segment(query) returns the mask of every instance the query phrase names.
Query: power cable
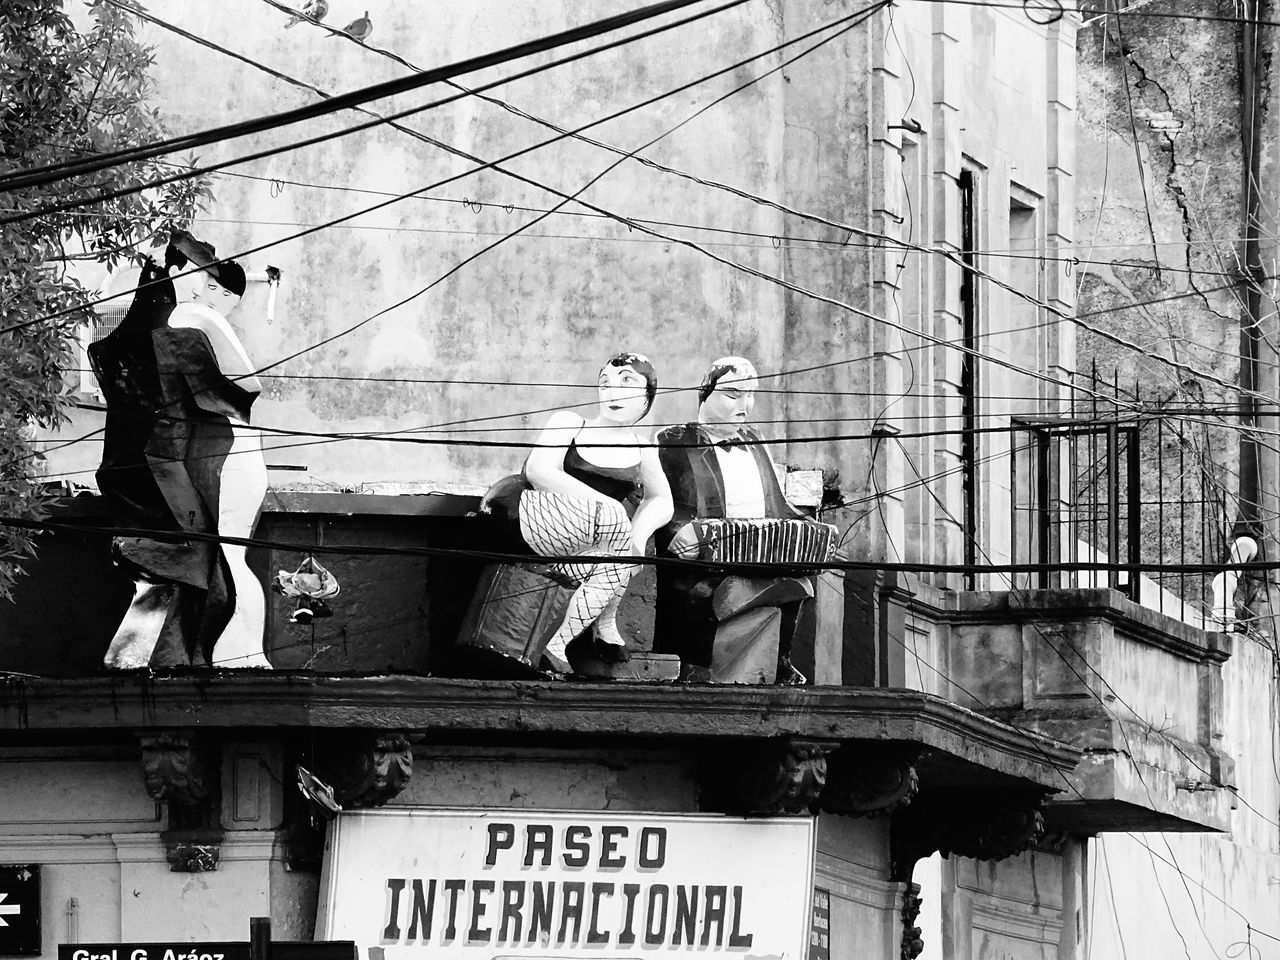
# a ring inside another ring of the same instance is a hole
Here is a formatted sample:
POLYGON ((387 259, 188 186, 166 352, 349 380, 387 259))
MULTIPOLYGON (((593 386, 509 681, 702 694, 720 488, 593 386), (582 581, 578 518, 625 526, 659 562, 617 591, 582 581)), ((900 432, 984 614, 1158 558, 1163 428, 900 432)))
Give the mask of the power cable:
MULTIPOLYGON (((284 146, 260 151, 202 167, 192 167, 176 174, 93 196, 0 219, 1 226, 108 200, 212 172, 231 166, 256 160, 312 145, 399 119, 459 100, 466 95, 458 94, 440 100, 392 114, 385 118, 308 139, 298 140, 284 146)), ((712 15, 748 0, 729 0, 723 6, 617 40, 483 85, 477 89, 486 90, 658 34, 712 15)), ((685 4, 703 0, 665 0, 685 4)), ((446 183, 468 174, 463 174, 442 182, 446 183)), ((335 102, 331 100, 324 103, 331 105, 335 102)))
MULTIPOLYGON (((1195 20, 1199 21, 1233 23, 1237 24, 1252 23, 1259 26, 1280 26, 1280 21, 1267 21, 1215 15, 1148 11, 1144 10, 1129 10, 1111 11, 1111 15, 1134 17, 1195 20)), ((993 0, 927 0, 927 2, 938 4, 950 4, 963 7, 974 7, 994 9, 1006 9, 1026 11, 1027 7, 1025 3, 1004 3, 993 0)))
MULTIPOLYGON (((1011 285, 981 270, 964 258, 957 257, 953 252, 923 247, 917 244, 912 244, 909 239, 905 243, 883 234, 876 234, 870 231, 856 230, 848 225, 840 224, 840 228, 865 235, 874 236, 889 243, 896 243, 907 249, 914 249, 924 252, 930 252, 942 255, 961 265, 965 269, 970 270, 1017 296, 1040 307, 1078 324, 1105 338, 1139 352, 1161 362, 1203 378, 1212 379, 1220 385, 1227 386, 1226 382, 1202 371, 1195 370, 1187 365, 1178 362, 1144 350, 1140 345, 1134 344, 1109 332, 1081 322, 1087 317, 1133 308, 1133 305, 1124 305, 1084 314, 1069 315, 1044 301, 1018 290, 1011 285)), ((690 174, 641 158, 636 158, 662 171, 740 195, 759 203, 762 202, 780 209, 784 209, 781 205, 775 204, 760 197, 753 196, 723 184, 719 184, 714 181, 707 181, 690 174)), ((493 98, 480 98, 496 103, 512 111, 525 118, 549 127, 561 133, 577 136, 576 132, 570 134, 562 128, 519 110, 504 102, 493 98)), ((618 148, 590 138, 578 137, 598 147, 618 153, 618 148)), ((1207 290, 1167 297, 1151 302, 1159 302, 1207 293, 1214 290, 1207 290)), ((390 56, 411 69, 417 69, 414 65, 403 59, 385 51, 378 51, 385 55, 390 56)), ((544 185, 522 178, 516 177, 526 182, 546 189, 544 185)), ((659 240, 666 241, 671 240, 661 234, 654 234, 659 240)), ((834 226, 831 222, 818 218, 808 217, 825 223, 829 226, 834 226)), ((324 96, 323 92, 306 84, 301 84, 313 90, 324 96)), ((594 208, 603 216, 609 216, 609 212, 594 208)), ((787 210, 795 215, 809 216, 801 212, 787 210)), ((437 141, 431 141, 447 149, 453 149, 437 141)), ((264 1, 285 9, 282 5, 275 4, 273 0, 264 1)), ((1217 289, 1224 289, 1235 286, 1231 284, 1217 289)), ((470 159, 476 159, 467 154, 460 154, 470 159)), ((463 90, 470 94, 475 93, 463 87, 463 90)), ((506 172, 495 166, 500 172, 506 172)), ((1160 266, 1157 260, 1157 272, 1160 266)), ((406 131, 415 134, 415 131, 406 131)), ((291 80, 290 82, 301 83, 291 80)), ((1154 235, 1152 239, 1154 244, 1154 235)))
MULTIPOLYGON (((564 140, 567 135, 559 134, 489 162, 406 193, 395 195, 387 200, 281 238, 236 253, 217 262, 245 257, 321 231, 457 181, 564 140)), ((891 0, 881 2, 825 24, 811 31, 785 41, 769 49, 747 57, 731 65, 577 127, 569 135, 581 133, 681 93, 704 82, 735 71, 748 64, 810 38, 836 25, 843 24, 878 8, 891 0)), ((39 323, 69 315, 83 313, 84 309, 163 282, 163 278, 129 291, 120 291, 109 296, 91 300, 73 307, 0 328, 1 335, 39 323)), ((606 213, 600 214, 628 226, 631 221, 606 213)), ((602 50, 648 35, 641 35, 598 48, 602 50)), ((193 268, 169 277, 198 273, 202 268, 193 268)), ((680 22, 650 31, 656 33, 687 22, 680 22)), ((476 89, 487 89, 505 81, 498 81, 476 89)), ((559 65, 559 61, 546 67, 559 65)))
MULTIPOLYGON (((323 103, 305 105, 276 113, 120 150, 106 152, 91 158, 70 160, 0 175, 0 189, 7 190, 44 186, 57 181, 104 170, 120 164, 139 162, 316 119, 348 108, 413 91, 457 76, 472 73, 606 34, 691 6, 704 0, 663 0, 640 8, 486 54, 364 87, 333 97, 323 103)), ((716 8, 661 28, 671 29, 738 6, 747 0, 729 0, 716 8)), ((375 122, 324 135, 324 140, 342 136, 385 123, 385 118, 375 122)), ((502 81, 506 82, 568 62, 567 58, 502 81)), ((322 140, 291 142, 285 149, 290 150, 322 140)), ((386 119, 396 119, 429 108, 418 107, 386 119)), ((578 56, 591 55, 608 47, 600 47, 578 56)), ((623 42, 631 42, 649 34, 639 34, 623 42)), ((431 104, 438 106, 451 100, 431 104)))

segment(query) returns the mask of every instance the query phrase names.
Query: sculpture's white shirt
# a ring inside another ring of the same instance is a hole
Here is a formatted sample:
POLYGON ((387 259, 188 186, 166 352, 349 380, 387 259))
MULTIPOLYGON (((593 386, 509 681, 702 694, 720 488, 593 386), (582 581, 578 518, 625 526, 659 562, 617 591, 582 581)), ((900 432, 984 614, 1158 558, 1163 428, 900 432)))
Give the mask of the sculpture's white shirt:
POLYGON ((168 325, 174 328, 191 328, 200 330, 208 337, 221 373, 230 379, 234 379, 252 374, 254 369, 240 340, 227 320, 218 312, 204 304, 185 302, 177 306, 169 316, 168 325))
POLYGON ((717 446, 715 452, 724 482, 725 494, 725 517, 732 519, 764 518, 766 514, 764 488, 757 463, 750 449, 744 445, 727 448, 717 446))

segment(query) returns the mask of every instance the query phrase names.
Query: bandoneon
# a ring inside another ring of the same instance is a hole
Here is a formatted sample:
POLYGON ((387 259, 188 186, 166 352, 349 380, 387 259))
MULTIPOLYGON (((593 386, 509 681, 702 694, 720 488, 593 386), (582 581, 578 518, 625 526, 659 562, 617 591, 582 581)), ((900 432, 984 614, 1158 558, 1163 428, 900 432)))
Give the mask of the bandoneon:
POLYGON ((801 519, 766 519, 709 519, 695 520, 700 542, 699 559, 715 563, 765 563, 793 566, 827 562, 833 557, 837 546, 837 528, 831 524, 801 519))

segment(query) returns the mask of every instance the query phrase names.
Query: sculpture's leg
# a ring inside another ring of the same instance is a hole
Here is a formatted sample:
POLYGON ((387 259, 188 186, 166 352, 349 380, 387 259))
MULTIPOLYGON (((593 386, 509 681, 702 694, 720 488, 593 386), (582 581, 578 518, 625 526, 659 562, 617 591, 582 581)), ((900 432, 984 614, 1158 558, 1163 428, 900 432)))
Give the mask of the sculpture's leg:
POLYGON ((135 581, 133 599, 112 640, 104 658, 104 665, 113 669, 129 669, 149 666, 152 654, 176 602, 177 588, 170 584, 159 584, 140 579, 135 581))
POLYGON ((806 678, 790 663, 790 646, 803 603, 813 597, 813 583, 808 579, 781 577, 742 577, 730 576, 722 582, 712 598, 718 624, 711 675, 714 682, 803 684, 806 678))
POLYGON ((265 613, 265 598, 262 586, 245 561, 246 547, 224 544, 224 551, 234 587, 234 604, 231 618, 213 648, 211 666, 223 668, 270 668, 271 664, 263 652, 265 613))
MULTIPOLYGON (((590 572, 571 598, 565 620, 547 644, 547 651, 567 663, 566 647, 570 641, 589 627, 610 604, 620 600, 635 569, 633 565, 617 563, 603 563, 590 568, 590 572)), ((613 551, 601 551, 602 555, 613 551)))
MULTIPOLYGON (((224 542, 222 549, 230 575, 234 598, 231 618, 213 646, 210 665, 225 668, 270 668, 271 664, 263 652, 265 624, 265 600, 263 587, 245 562, 246 547, 224 542)), ((224 537, 250 538, 267 488, 267 475, 259 438, 243 425, 233 424, 233 442, 219 477, 218 533, 224 537)))
MULTIPOLYGON (((520 518, 522 535, 527 543, 544 556, 626 556, 631 547, 631 524, 621 504, 613 501, 594 501, 530 491, 522 496, 520 518)), ((551 568, 556 577, 579 584, 570 602, 565 620, 550 639, 546 649, 556 668, 562 670, 567 666, 566 648, 569 642, 591 625, 615 597, 621 597, 635 569, 634 565, 620 562, 559 562, 551 568)))
POLYGON ((595 629, 597 637, 605 643, 620 647, 625 646, 625 640, 621 635, 616 622, 617 615, 625 589, 625 584, 622 590, 615 591, 611 598, 596 618, 595 629))

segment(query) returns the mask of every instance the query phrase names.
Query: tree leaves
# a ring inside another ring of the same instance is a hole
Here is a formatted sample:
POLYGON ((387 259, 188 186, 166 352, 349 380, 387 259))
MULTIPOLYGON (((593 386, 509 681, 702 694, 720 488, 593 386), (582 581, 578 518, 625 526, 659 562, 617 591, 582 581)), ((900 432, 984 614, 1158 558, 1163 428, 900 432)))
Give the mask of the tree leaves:
MULTIPOLYGON (((155 53, 136 39, 134 17, 99 0, 88 3, 93 27, 78 33, 59 0, 5 0, 0 6, 0 172, 20 170, 136 145, 160 138, 164 131, 158 111, 148 103, 154 89, 149 73, 155 53)), ((68 259, 89 257, 114 267, 130 257, 132 250, 189 223, 212 197, 207 176, 106 201, 93 201, 94 195, 125 185, 150 183, 173 172, 174 164, 160 160, 127 164, 45 186, 0 194, 0 215, 38 211, 72 198, 91 201, 71 210, 0 227, 0 328, 85 304, 91 297, 65 270, 68 259)), ((73 314, 5 333, 0 341, 0 516, 41 517, 48 499, 39 480, 43 462, 34 439, 36 428, 55 428, 66 421, 70 401, 62 382, 68 367, 78 366, 77 331, 82 321, 73 314)), ((0 597, 10 597, 19 559, 35 555, 31 533, 0 528, 0 597)))

